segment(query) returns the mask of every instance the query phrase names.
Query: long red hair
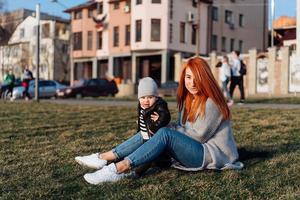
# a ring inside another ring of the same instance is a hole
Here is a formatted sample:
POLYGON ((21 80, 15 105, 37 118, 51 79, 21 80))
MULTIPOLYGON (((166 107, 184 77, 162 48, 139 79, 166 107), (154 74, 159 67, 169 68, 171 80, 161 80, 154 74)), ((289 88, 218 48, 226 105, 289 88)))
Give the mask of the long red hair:
POLYGON ((207 99, 210 98, 216 104, 220 111, 222 115, 224 120, 230 119, 230 112, 225 99, 220 88, 211 71, 209 66, 205 60, 199 57, 195 57, 190 59, 184 64, 180 79, 178 88, 177 93, 177 102, 179 110, 182 111, 184 108, 183 119, 183 123, 187 122, 185 121, 195 122, 196 118, 200 115, 200 117, 204 117, 205 113, 205 108, 207 99), (185 76, 187 67, 190 69, 194 76, 194 84, 198 91, 197 95, 193 95, 185 88, 185 76))

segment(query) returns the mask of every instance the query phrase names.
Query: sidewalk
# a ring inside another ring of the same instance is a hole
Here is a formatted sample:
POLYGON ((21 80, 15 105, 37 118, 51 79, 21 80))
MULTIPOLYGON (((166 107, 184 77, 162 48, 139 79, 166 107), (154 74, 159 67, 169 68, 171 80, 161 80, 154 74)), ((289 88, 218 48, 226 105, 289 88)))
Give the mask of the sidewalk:
MULTIPOLYGON (((61 104, 76 105, 87 105, 108 106, 117 106, 136 107, 137 105, 137 101, 133 101, 115 100, 104 100, 84 99, 79 100, 75 99, 60 99, 56 100, 40 100, 40 102, 45 102, 61 104)), ((300 104, 279 104, 259 103, 246 103, 242 105, 235 104, 231 107, 234 108, 238 107, 241 108, 262 109, 300 109, 300 104)), ((177 107, 176 102, 172 101, 174 102, 168 102, 169 107, 177 107)))

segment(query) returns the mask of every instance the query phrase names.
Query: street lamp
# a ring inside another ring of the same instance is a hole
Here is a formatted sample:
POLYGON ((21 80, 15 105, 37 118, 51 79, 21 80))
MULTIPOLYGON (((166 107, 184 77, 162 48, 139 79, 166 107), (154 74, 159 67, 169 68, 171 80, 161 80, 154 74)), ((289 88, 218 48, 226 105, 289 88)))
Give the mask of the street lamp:
POLYGON ((36 42, 37 40, 36 50, 37 54, 36 59, 36 71, 35 88, 35 99, 38 103, 39 101, 39 74, 40 56, 40 4, 36 4, 36 14, 37 32, 37 37, 36 42))
POLYGON ((274 23, 275 8, 275 0, 271 0, 271 47, 275 46, 274 45, 274 25, 273 21, 274 23))

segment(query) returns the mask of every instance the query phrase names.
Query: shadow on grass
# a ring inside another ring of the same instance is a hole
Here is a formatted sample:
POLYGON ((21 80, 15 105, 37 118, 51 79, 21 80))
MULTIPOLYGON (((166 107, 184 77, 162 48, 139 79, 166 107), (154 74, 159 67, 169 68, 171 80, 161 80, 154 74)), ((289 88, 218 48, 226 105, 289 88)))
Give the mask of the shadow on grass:
POLYGON ((239 156, 239 160, 242 161, 252 160, 255 159, 255 160, 260 159, 258 160, 263 159, 270 158, 277 152, 271 151, 266 151, 262 150, 258 151, 247 150, 244 148, 239 148, 238 150, 239 156))

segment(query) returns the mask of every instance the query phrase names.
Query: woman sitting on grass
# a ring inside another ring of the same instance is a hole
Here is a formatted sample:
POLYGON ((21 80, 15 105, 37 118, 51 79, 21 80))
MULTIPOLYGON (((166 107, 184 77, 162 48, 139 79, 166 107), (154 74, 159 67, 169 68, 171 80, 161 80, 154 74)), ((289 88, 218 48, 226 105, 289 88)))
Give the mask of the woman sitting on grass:
MULTIPOLYGON (((168 128, 165 127, 158 130, 157 133, 146 142, 141 145, 137 145, 137 149, 132 152, 127 152, 125 156, 123 152, 118 152, 119 147, 123 146, 128 140, 115 148, 114 150, 100 154, 94 161, 101 169, 93 173, 89 173, 84 175, 86 181, 93 184, 98 184, 104 182, 110 182, 119 180, 126 176, 125 172, 156 159, 165 151, 174 158, 174 162, 173 167, 180 169, 192 171, 207 169, 241 169, 244 164, 237 162, 238 154, 236 144, 233 137, 230 118, 230 112, 225 99, 206 61, 198 57, 188 60, 183 69, 180 80, 178 89, 177 100, 179 111, 178 122, 175 126, 168 128), (121 161, 107 165, 107 161, 114 161, 119 159, 121 161)), ((90 157, 86 156, 87 160, 90 157)))

